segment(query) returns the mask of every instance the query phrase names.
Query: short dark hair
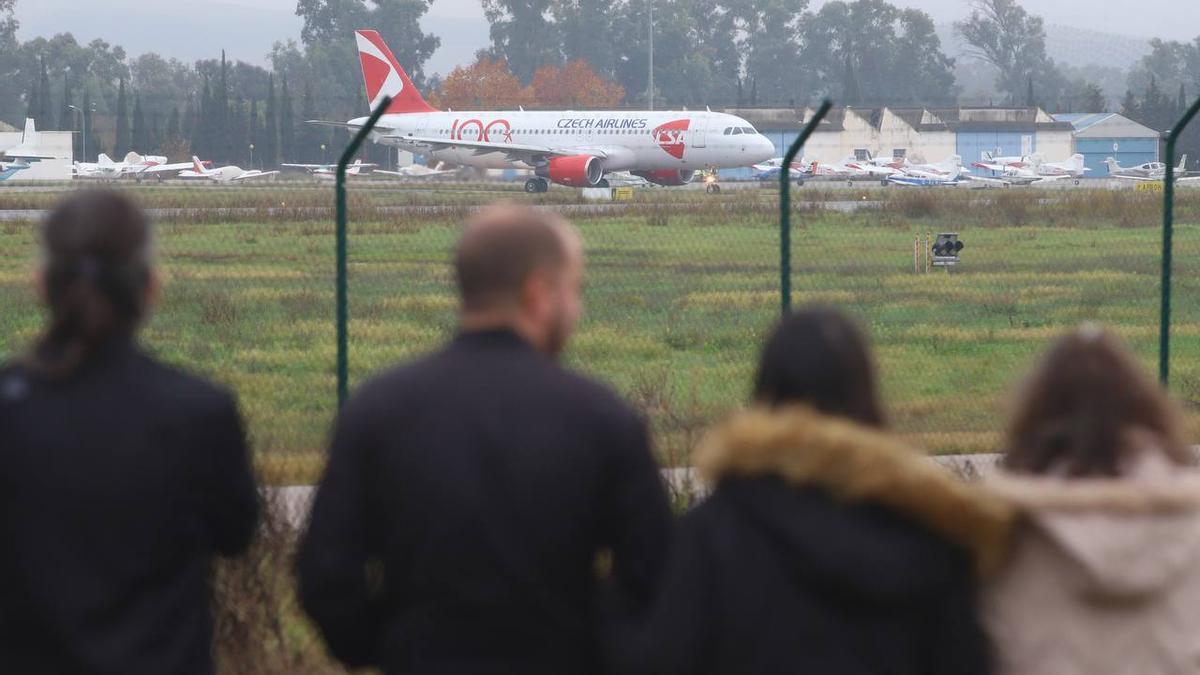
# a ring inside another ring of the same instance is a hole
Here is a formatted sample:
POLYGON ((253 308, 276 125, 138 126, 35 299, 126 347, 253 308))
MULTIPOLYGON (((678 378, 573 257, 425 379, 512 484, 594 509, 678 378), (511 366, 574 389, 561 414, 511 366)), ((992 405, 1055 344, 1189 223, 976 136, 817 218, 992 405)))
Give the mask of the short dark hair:
POLYGON ((559 268, 565 264, 568 254, 562 231, 566 221, 554 214, 515 204, 498 204, 484 209, 469 221, 457 247, 454 263, 457 282, 463 307, 467 310, 487 309, 497 305, 515 302, 524 283, 536 269, 559 268))
POLYGON ((1151 443, 1179 465, 1192 461, 1183 438, 1181 413, 1164 390, 1113 335, 1096 327, 1085 327, 1059 340, 1047 353, 1019 391, 1007 431, 1003 464, 1009 470, 1022 473, 1043 474, 1054 471, 1073 477, 1120 475, 1122 457, 1151 443))
POLYGON ((29 360, 33 370, 47 375, 61 377, 68 375, 89 358, 98 346, 114 336, 132 334, 146 313, 145 290, 150 280, 152 235, 149 224, 142 210, 127 198, 113 191, 85 190, 65 199, 54 208, 41 228, 41 243, 45 292, 50 315, 46 328, 37 341, 29 360))
POLYGON ((885 419, 878 395, 874 368, 864 334, 852 320, 836 309, 817 307, 795 312, 782 319, 768 339, 762 353, 755 381, 754 396, 758 402, 773 406, 802 403, 826 414, 840 416, 874 427, 884 427, 885 419))

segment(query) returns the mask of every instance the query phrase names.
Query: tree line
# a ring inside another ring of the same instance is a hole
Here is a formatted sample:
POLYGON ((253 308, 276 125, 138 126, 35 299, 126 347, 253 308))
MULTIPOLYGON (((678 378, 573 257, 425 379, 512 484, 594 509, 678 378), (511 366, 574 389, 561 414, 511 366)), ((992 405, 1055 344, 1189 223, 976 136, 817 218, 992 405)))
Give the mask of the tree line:
MULTIPOLYGON (((649 13, 654 10, 654 102, 662 106, 804 106, 828 96, 846 106, 954 106, 961 93, 955 77, 956 58, 946 55, 929 14, 878 0, 833 0, 813 9, 803 0, 482 0, 492 43, 472 63, 441 77, 426 74, 425 64, 442 41, 419 26, 432 0, 297 0, 296 14, 303 20, 300 39, 277 42, 269 55, 270 68, 219 58, 189 64, 152 53, 130 58, 121 47, 99 40, 80 45, 70 33, 18 42, 13 0, 0 0, 0 118, 15 123, 30 113, 45 127, 87 131, 88 148, 77 139, 77 154, 93 158, 102 148, 119 155, 128 149, 172 155, 195 153, 214 160, 263 165, 284 161, 327 161, 343 135, 302 123, 307 119, 343 120, 366 113, 353 31, 365 25, 379 29, 414 81, 436 103, 449 107, 640 107, 649 103, 649 13), (93 109, 110 134, 94 133, 93 109)), ((1056 63, 1047 54, 1044 22, 1013 0, 971 0, 972 13, 953 28, 967 46, 966 57, 989 64, 995 73, 995 104, 1037 105, 1048 110, 1093 112, 1114 108, 1102 89, 1079 72, 1056 63)), ((1170 125, 1185 98, 1200 92, 1200 38, 1194 43, 1152 41, 1151 52, 1130 72, 1122 112, 1158 130, 1170 125)), ((367 151, 378 161, 383 150, 367 151)))

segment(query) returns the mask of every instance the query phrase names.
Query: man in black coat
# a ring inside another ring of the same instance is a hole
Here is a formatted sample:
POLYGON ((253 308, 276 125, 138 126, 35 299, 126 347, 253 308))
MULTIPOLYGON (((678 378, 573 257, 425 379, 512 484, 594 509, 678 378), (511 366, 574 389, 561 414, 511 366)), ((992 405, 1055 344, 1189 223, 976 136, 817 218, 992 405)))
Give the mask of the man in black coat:
POLYGON ((376 377, 361 388, 343 410, 336 425, 331 454, 299 555, 301 599, 336 657, 350 666, 378 665, 389 673, 568 675, 600 670, 596 615, 599 553, 611 550, 611 576, 634 606, 648 602, 667 543, 671 515, 643 422, 606 389, 559 366, 555 361, 581 313, 582 247, 576 232, 558 218, 516 206, 498 206, 481 213, 467 228, 456 253, 455 268, 462 304, 461 332, 443 351, 376 377))

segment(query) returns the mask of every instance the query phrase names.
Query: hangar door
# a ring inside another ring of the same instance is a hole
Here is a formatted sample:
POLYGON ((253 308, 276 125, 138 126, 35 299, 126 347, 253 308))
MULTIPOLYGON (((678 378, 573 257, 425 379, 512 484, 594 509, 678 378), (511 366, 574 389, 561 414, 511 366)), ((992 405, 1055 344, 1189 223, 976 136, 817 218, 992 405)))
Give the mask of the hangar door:
POLYGON ((1107 157, 1114 157, 1124 168, 1158 160, 1158 143, 1156 139, 1138 138, 1076 138, 1075 144, 1076 152, 1084 155, 1086 167, 1090 169, 1086 175, 1090 177, 1107 177, 1108 169, 1104 163, 1107 157))

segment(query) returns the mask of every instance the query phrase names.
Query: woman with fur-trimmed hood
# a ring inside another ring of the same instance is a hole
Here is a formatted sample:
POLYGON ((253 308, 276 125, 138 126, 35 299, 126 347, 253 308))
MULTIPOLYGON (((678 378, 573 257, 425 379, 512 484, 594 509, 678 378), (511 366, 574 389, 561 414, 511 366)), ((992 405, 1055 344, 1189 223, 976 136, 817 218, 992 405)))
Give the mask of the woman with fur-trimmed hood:
POLYGON ((988 486, 1021 512, 1010 558, 984 594, 985 622, 995 643, 1002 675, 1155 675, 1200 673, 1200 479, 1183 465, 1193 463, 1182 437, 1180 415, 1161 388, 1112 336, 1094 327, 1086 327, 1060 341, 1041 362, 1020 394, 1008 432, 1003 474, 988 486))
POLYGON ((956 481, 921 454, 887 434, 865 339, 849 320, 833 310, 808 310, 787 317, 767 342, 755 383, 755 408, 737 415, 711 433, 698 450, 696 465, 716 485, 712 496, 682 519, 657 603, 628 657, 632 672, 662 675, 711 673, 749 675, 774 673, 972 675, 989 672, 988 650, 977 616, 975 571, 993 565, 1000 552, 1008 521, 1007 511, 956 481))

